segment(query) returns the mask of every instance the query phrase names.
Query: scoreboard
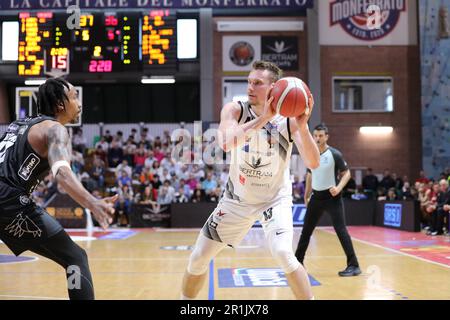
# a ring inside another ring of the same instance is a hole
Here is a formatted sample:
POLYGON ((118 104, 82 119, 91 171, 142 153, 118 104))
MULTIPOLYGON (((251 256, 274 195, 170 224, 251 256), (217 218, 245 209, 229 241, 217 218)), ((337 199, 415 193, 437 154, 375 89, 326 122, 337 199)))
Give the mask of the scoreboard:
POLYGON ((42 77, 46 74, 59 73, 88 73, 92 74, 122 72, 155 72, 160 71, 175 72, 177 67, 176 30, 176 15, 171 10, 153 10, 146 12, 81 12, 79 27, 71 30, 66 25, 67 16, 63 13, 43 12, 23 12, 19 14, 19 44, 18 75, 30 77, 35 76, 42 77))
POLYGON ((40 76, 44 74, 45 48, 49 48, 52 46, 53 26, 52 19, 54 15, 50 12, 47 13, 39 13, 35 14, 25 13, 20 13, 19 18, 20 22, 19 33, 18 71, 18 75, 33 76, 40 76))
POLYGON ((75 56, 72 60, 71 66, 73 66, 72 72, 95 73, 103 73, 127 71, 137 71, 140 69, 139 52, 139 39, 138 35, 139 25, 139 16, 131 14, 98 13, 94 14, 83 14, 80 18, 80 29, 72 31, 70 45, 75 56))
POLYGON ((158 66, 173 69, 176 67, 176 50, 170 50, 171 44, 176 42, 175 25, 176 27, 176 17, 170 14, 169 10, 150 11, 150 14, 144 16, 141 26, 142 32, 142 55, 144 66, 149 67, 158 66))

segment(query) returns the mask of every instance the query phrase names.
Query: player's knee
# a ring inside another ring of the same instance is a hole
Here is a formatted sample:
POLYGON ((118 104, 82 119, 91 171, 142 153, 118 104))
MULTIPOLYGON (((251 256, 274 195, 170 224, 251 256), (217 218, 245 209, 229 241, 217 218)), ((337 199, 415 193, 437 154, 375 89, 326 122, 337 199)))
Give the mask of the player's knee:
POLYGON ((67 253, 67 257, 66 262, 67 260, 68 265, 75 265, 80 267, 88 267, 88 257, 86 251, 82 248, 80 246, 76 245, 67 253))
POLYGON ((288 274, 293 272, 294 271, 298 268, 300 264, 296 257, 295 256, 292 250, 280 249, 276 250, 273 250, 273 256, 279 265, 283 270, 284 272, 288 274))
POLYGON ((79 259, 83 264, 87 264, 88 262, 88 258, 87 254, 85 250, 81 248, 79 248, 79 259))
POLYGON ((198 249, 194 249, 190 257, 187 269, 188 272, 193 275, 201 275, 205 273, 206 273, 210 259, 210 257, 206 256, 206 252, 203 250, 198 249))

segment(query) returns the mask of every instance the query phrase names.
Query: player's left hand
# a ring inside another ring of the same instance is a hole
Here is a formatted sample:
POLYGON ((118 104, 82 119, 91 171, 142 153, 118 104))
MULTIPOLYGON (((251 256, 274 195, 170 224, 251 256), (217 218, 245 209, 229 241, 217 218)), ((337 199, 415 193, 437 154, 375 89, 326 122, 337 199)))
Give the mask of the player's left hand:
POLYGON ((101 199, 97 199, 91 204, 90 209, 94 217, 98 222, 103 229, 106 229, 112 222, 112 218, 115 212, 114 205, 118 198, 117 194, 113 196, 101 199))
POLYGON ((329 191, 333 197, 337 196, 342 190, 340 188, 336 187, 331 187, 329 190, 329 191))
POLYGON ((269 88, 267 89, 266 94, 265 102, 264 106, 263 113, 261 116, 268 121, 274 117, 276 113, 274 106, 273 107, 272 103, 275 97, 271 96, 271 90, 273 89, 274 85, 275 84, 271 84, 269 88))
POLYGON ((301 115, 295 118, 297 122, 298 127, 301 128, 306 128, 310 117, 312 113, 312 111, 314 104, 314 99, 312 95, 310 95, 309 98, 308 108, 306 108, 305 112, 301 115))

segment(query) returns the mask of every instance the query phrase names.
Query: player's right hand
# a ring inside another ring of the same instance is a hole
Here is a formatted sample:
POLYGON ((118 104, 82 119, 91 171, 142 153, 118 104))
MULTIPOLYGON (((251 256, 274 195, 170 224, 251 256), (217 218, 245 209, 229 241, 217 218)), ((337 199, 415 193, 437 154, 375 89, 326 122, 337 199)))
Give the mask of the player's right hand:
POLYGON ((94 217, 98 222, 103 229, 106 229, 113 221, 112 217, 115 211, 114 204, 118 198, 118 194, 114 195, 114 196, 96 200, 92 205, 90 209, 94 217))

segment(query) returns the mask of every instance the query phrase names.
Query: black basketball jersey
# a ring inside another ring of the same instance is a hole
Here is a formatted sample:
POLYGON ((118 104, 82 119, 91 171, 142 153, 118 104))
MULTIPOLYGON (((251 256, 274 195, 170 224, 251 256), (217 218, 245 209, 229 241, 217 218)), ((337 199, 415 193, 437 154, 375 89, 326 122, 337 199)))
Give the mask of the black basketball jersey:
MULTIPOLYGON (((54 118, 46 116, 39 116, 37 117, 24 119, 15 121, 9 125, 7 130, 0 139, 0 180, 3 184, 22 192, 31 194, 34 189, 49 172, 49 164, 47 159, 40 157, 38 153, 32 148, 27 139, 29 130, 32 126, 45 120, 55 120, 54 118)), ((2 196, 0 191, 0 197, 2 196)))

